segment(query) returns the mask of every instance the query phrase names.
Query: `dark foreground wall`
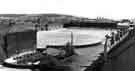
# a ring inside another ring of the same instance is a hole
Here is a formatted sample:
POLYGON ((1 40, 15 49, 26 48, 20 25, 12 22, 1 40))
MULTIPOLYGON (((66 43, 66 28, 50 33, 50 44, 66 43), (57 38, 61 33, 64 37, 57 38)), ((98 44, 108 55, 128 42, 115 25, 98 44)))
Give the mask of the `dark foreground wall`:
POLYGON ((12 56, 11 55, 19 53, 25 50, 31 49, 35 47, 34 46, 36 43, 36 31, 30 30, 25 30, 27 31, 20 32, 10 33, 6 35, 7 41, 6 45, 7 43, 7 48, 8 56, 12 56))

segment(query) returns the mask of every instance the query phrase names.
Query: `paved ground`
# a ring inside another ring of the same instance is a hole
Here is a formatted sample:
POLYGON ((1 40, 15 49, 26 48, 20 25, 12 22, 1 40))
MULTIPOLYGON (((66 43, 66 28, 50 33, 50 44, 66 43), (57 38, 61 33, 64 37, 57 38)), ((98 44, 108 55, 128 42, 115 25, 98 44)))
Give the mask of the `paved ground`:
POLYGON ((86 67, 84 66, 89 66, 92 62, 98 58, 100 52, 101 53, 103 50, 103 45, 100 45, 91 47, 87 48, 84 48, 76 49, 76 52, 80 55, 72 56, 70 59, 74 60, 72 61, 74 62, 70 63, 69 64, 73 70, 74 71, 83 71, 86 67))

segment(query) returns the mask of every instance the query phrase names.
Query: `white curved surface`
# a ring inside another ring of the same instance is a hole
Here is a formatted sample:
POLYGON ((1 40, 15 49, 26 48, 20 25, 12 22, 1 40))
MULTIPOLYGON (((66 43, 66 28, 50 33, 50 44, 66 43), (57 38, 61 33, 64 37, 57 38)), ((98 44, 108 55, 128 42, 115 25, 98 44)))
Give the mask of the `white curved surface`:
POLYGON ((59 45, 63 45, 67 43, 69 41, 71 41, 71 31, 73 34, 73 45, 88 45, 97 43, 102 42, 103 38, 104 40, 104 35, 108 33, 109 31, 110 33, 110 31, 98 29, 94 30, 96 29, 64 29, 66 28, 57 30, 51 31, 39 31, 37 34, 37 47, 43 48, 47 46, 45 45, 57 45, 55 46, 59 45))

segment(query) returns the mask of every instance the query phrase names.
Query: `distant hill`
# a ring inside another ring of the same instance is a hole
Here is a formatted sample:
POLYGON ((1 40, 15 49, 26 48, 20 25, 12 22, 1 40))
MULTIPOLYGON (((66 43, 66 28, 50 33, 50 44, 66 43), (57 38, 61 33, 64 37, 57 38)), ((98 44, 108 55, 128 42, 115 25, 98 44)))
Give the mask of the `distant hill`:
POLYGON ((78 17, 70 15, 58 14, 0 14, 0 17, 4 17, 17 21, 19 20, 20 22, 24 22, 37 21, 41 23, 47 23, 45 24, 49 23, 47 24, 54 23, 61 23, 61 24, 73 21, 88 22, 95 22, 99 23, 104 22, 110 22, 108 23, 113 22, 115 22, 113 20, 109 19, 102 18, 92 19, 87 18, 83 17, 78 17), (40 20, 37 19, 41 18, 40 19, 40 20))
POLYGON ((27 14, 0 14, 0 17, 16 17, 25 16, 27 14))

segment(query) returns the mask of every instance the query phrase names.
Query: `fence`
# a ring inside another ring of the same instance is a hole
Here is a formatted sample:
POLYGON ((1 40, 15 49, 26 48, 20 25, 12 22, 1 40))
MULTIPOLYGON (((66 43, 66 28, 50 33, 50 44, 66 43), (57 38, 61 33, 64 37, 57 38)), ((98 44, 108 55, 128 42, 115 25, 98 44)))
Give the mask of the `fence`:
POLYGON ((108 53, 110 49, 114 47, 114 46, 122 41, 123 41, 123 39, 127 37, 131 31, 131 30, 135 28, 131 27, 127 27, 125 28, 124 26, 123 28, 119 28, 115 34, 115 32, 111 32, 111 35, 106 34, 108 35, 104 36, 107 38, 106 39, 104 46, 104 59, 106 62, 107 58, 107 51, 108 53))

